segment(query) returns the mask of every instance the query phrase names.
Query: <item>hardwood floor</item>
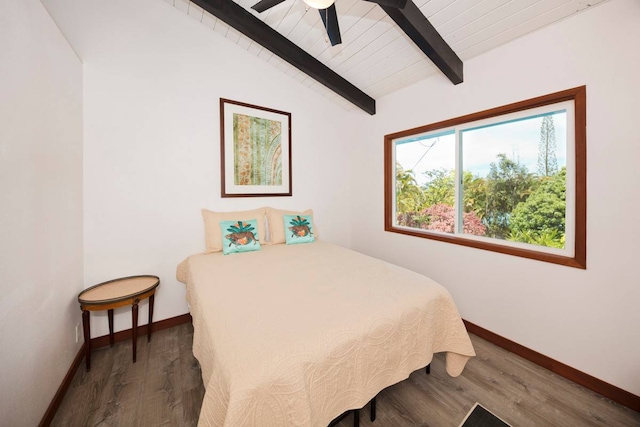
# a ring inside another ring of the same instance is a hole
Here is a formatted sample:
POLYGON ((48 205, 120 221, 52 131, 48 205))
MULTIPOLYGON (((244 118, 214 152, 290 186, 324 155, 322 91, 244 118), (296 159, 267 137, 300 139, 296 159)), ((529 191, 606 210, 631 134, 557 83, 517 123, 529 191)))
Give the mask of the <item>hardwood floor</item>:
POLYGON ((134 365, 131 359, 132 345, 130 339, 117 343, 112 348, 106 347, 95 349, 92 354, 91 372, 87 373, 82 362, 51 425, 60 426, 196 426, 204 393, 199 365, 192 353, 193 330, 191 324, 185 323, 172 328, 153 333, 152 341, 148 344, 144 335, 138 338, 137 361, 134 365))
MULTIPOLYGON (((459 378, 449 378, 444 369, 444 356, 438 355, 434 358, 430 375, 426 375, 423 369, 415 372, 406 380, 382 391, 377 398, 377 419, 373 424, 369 420, 369 406, 361 411, 361 426, 390 427, 418 426, 443 427, 457 427, 476 400, 514 427, 541 426, 640 426, 640 414, 615 403, 472 335, 472 340, 478 355, 470 361, 459 378)), ((51 426, 196 426, 204 391, 198 363, 191 353, 193 334, 191 323, 153 333, 152 343, 147 344, 145 336, 139 337, 137 363, 131 364, 131 344, 129 340, 95 350, 92 354, 92 371, 87 373, 81 364, 51 426)), ((353 427, 352 415, 336 425, 340 427, 353 427)))

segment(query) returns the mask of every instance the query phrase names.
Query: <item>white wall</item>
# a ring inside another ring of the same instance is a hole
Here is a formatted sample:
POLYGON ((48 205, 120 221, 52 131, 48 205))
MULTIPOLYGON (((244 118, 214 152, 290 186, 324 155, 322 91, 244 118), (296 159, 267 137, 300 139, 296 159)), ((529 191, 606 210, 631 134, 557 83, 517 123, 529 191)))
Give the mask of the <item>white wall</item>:
MULTIPOLYGON (((137 274, 155 274, 161 277, 154 313, 154 321, 187 313, 184 285, 175 280, 176 265, 187 256, 204 250, 204 235, 200 209, 227 210, 247 209, 267 205, 298 209, 313 208, 322 238, 349 245, 349 187, 350 179, 348 146, 353 138, 349 117, 365 115, 360 111, 345 112, 329 101, 165 2, 159 0, 107 1, 42 0, 82 59, 84 67, 84 210, 85 286, 118 277, 137 274), (219 97, 228 98, 292 113, 293 197, 220 199, 219 144, 219 97)), ((92 336, 108 333, 106 314, 92 314, 92 336)), ((130 309, 116 309, 115 330, 131 328, 130 309)), ((147 306, 141 305, 140 324, 146 323, 147 306)))
POLYGON ((44 413, 80 347, 75 341, 75 327, 81 318, 76 298, 82 287, 82 66, 79 60, 39 1, 35 0, 0 0, 0 143, 0 343, 0 382, 3 388, 0 400, 1 425, 37 425, 44 413))
POLYGON ((352 247, 433 277, 450 290, 464 319, 640 396, 640 308, 640 288, 637 270, 637 256, 640 252, 639 191, 640 134, 637 129, 640 88, 640 52, 634 44, 640 37, 640 3, 633 0, 613 0, 566 20, 521 38, 465 63, 465 82, 455 87, 442 76, 436 76, 379 100, 377 116, 363 119, 363 136, 354 147, 358 154, 353 165, 354 188, 372 188, 366 192, 354 192, 353 207, 366 215, 357 215, 352 222, 352 247), (383 135, 573 87, 587 85, 588 163, 588 255, 586 271, 444 243, 383 232, 383 135))

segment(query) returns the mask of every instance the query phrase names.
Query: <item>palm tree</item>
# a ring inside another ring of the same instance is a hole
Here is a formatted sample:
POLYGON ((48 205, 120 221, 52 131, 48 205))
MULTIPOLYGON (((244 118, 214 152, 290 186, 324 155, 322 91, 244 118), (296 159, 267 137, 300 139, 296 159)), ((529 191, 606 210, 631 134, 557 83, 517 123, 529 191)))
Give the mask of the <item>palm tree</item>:
POLYGON ((404 170, 401 165, 397 163, 396 166, 396 213, 403 218, 399 222, 405 225, 410 224, 410 217, 414 214, 421 211, 423 208, 425 196, 423 191, 417 184, 414 174, 412 170, 404 170))

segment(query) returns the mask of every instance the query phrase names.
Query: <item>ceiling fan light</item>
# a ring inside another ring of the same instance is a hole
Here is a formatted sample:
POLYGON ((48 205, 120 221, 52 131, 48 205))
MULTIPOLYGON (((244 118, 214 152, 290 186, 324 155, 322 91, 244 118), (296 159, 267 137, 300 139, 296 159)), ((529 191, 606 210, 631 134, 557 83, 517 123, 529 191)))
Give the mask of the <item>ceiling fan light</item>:
POLYGON ((303 0, 307 5, 313 8, 318 9, 325 9, 329 7, 333 4, 335 0, 303 0))

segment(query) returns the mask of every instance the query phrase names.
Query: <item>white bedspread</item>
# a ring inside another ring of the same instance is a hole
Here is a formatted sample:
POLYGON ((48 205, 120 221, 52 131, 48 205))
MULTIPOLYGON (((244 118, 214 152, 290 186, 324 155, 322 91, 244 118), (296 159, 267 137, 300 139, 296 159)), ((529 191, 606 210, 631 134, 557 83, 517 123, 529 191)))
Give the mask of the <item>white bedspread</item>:
POLYGON ((178 279, 187 284, 187 296, 194 324, 194 354, 200 363, 206 390, 198 426, 245 426, 285 427, 300 426, 325 426, 344 411, 362 407, 381 390, 408 377, 411 372, 429 364, 434 352, 446 352, 446 369, 451 376, 459 376, 469 358, 476 354, 456 308, 448 292, 431 279, 385 262, 318 240, 311 244, 263 246, 261 251, 224 256, 219 253, 191 256, 178 266, 178 279))

